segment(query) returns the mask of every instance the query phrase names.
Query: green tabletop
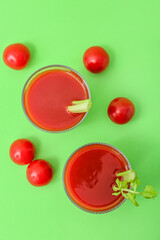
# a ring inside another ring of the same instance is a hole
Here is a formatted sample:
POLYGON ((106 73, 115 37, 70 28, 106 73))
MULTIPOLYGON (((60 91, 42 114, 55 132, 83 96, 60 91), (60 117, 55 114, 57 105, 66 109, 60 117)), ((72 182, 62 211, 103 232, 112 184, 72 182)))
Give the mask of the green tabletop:
POLYGON ((116 240, 142 240, 160 240, 159 222, 160 216, 160 200, 159 196, 154 200, 146 200, 141 197, 136 198, 140 204, 137 209, 130 201, 126 201, 121 207, 112 212, 98 215, 86 213, 73 205, 67 197, 63 189, 62 178, 63 167, 70 154, 77 148, 85 144, 93 142, 105 142, 118 148, 126 155, 132 166, 137 172, 141 180, 140 190, 148 184, 152 184, 159 193, 160 173, 160 57, 160 16, 159 12, 160 4, 159 0, 137 0, 133 1, 123 0, 101 0, 97 1, 85 0, 78 1, 70 0, 22 1, 18 0, 14 1, 9 0, 1 3, 0 10, 1 34, 0 55, 8 44, 19 42, 26 44, 31 50, 32 58, 29 64, 24 70, 16 71, 9 68, 3 63, 2 56, 0 62, 0 113, 1 155, 0 180, 1 185, 0 210, 0 240, 7 240, 91 240, 103 239, 116 240), (22 111, 21 100, 22 89, 29 76, 38 69, 51 64, 61 64, 71 67, 79 72, 85 79, 90 87, 93 103, 92 108, 84 122, 74 129, 65 133, 54 134, 41 131, 34 127, 27 119, 22 111), (18 166, 9 159, 9 146, 16 138, 27 138, 35 142, 37 153, 35 157, 45 159, 53 164, 55 171, 53 181, 45 187, 37 188, 30 185, 26 178, 26 166, 18 166), (112 99, 121 96, 127 97, 135 103, 136 113, 132 121, 125 125, 117 125, 110 121, 107 115, 107 107, 112 99), (103 47, 109 52, 111 60, 109 66, 105 72, 98 74, 93 74, 87 71, 82 62, 83 53, 89 46, 98 45, 103 47))

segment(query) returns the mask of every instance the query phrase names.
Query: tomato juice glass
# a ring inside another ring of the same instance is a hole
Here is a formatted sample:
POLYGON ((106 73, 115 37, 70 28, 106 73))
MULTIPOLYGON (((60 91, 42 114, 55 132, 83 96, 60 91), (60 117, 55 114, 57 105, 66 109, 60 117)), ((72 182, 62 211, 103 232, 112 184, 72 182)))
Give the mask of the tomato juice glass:
POLYGON ((83 121, 87 114, 87 112, 79 113, 72 113, 68 111, 67 106, 72 105, 72 101, 75 101, 89 99, 91 98, 89 88, 86 82, 80 74, 71 68, 65 66, 59 65, 52 65, 40 69, 31 75, 24 87, 22 94, 22 104, 24 112, 27 117, 32 124, 42 130, 49 132, 63 132, 71 129, 79 125, 83 121))
POLYGON ((92 143, 83 146, 79 148, 74 152, 70 156, 65 165, 63 173, 63 183, 65 191, 70 200, 78 207, 83 210, 92 213, 105 213, 113 210, 119 207, 126 199, 121 195, 117 196, 112 195, 113 191, 112 188, 115 183, 116 178, 116 173, 125 171, 131 169, 130 164, 124 154, 114 147, 110 145, 103 143, 92 143))

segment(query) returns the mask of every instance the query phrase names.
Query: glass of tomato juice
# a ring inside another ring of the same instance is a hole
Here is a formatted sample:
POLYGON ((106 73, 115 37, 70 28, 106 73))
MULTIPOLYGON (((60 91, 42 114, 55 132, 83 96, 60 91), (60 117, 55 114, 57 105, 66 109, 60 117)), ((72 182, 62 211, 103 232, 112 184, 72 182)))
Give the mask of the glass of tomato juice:
POLYGON ((72 113, 68 111, 67 106, 71 105, 73 101, 83 100, 91 98, 90 91, 88 86, 86 82, 80 74, 71 68, 65 66, 59 65, 52 65, 40 69, 31 75, 24 87, 22 94, 22 104, 24 112, 27 117, 32 124, 40 129, 50 132, 63 132, 71 129, 79 125, 83 121, 87 114, 87 112, 79 113, 72 113))
POLYGON ((70 200, 78 207, 83 210, 92 213, 104 213, 109 212, 119 207, 125 200, 122 195, 116 196, 112 195, 113 191, 112 188, 115 182, 116 178, 116 173, 124 171, 131 169, 130 163, 124 155, 124 154, 114 147, 108 144, 102 143, 92 143, 83 146, 79 148, 74 152, 70 156, 65 165, 63 175, 63 183, 65 191, 70 200))

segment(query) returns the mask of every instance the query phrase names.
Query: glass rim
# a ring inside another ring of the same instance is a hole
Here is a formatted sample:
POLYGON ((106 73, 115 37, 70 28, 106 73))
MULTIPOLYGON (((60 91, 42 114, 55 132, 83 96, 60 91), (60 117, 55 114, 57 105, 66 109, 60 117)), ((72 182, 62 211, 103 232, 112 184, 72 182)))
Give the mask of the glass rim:
POLYGON ((29 117, 25 109, 24 102, 24 93, 27 85, 34 76, 41 71, 50 68, 62 68, 67 69, 75 73, 80 77, 84 84, 87 90, 88 94, 88 99, 91 99, 91 95, 89 87, 87 83, 83 77, 75 70, 74 69, 64 65, 48 65, 46 66, 41 68, 34 72, 28 79, 25 83, 24 87, 23 88, 21 98, 22 108, 25 115, 31 124, 36 127, 36 128, 45 132, 52 133, 61 133, 66 132, 73 129, 82 123, 83 121, 86 117, 88 113, 88 112, 85 113, 83 117, 77 124, 70 128, 63 130, 58 131, 48 130, 42 128, 38 126, 33 122, 32 121, 29 117))
POLYGON ((66 188, 65 181, 65 171, 69 161, 74 154, 81 149, 87 146, 98 144, 100 145, 104 145, 112 148, 122 155, 126 161, 128 165, 129 169, 132 169, 131 165, 128 159, 127 158, 120 150, 113 146, 109 144, 101 142, 94 142, 87 144, 83 145, 75 150, 69 157, 66 162, 64 166, 63 173, 63 177, 62 179, 63 183, 63 187, 65 192, 69 199, 75 206, 84 211, 89 213, 96 214, 102 214, 110 212, 117 209, 118 208, 126 201, 125 197, 119 204, 112 208, 107 210, 101 211, 96 211, 88 210, 80 206, 76 203, 73 200, 69 194, 66 188))

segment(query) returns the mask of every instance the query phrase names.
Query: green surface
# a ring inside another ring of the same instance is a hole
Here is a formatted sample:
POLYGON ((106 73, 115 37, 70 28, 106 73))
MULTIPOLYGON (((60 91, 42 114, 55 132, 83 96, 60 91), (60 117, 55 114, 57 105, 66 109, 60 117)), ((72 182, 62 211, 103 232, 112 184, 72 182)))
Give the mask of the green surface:
POLYGON ((70 154, 77 148, 84 144, 96 141, 109 143, 120 149, 128 158, 133 168, 137 170, 142 183, 141 187, 151 183, 159 193, 160 172, 160 106, 160 33, 159 29, 160 19, 159 11, 160 5, 159 0, 137 0, 133 1, 123 0, 76 1, 70 0, 22 1, 18 0, 1 2, 0 12, 1 34, 0 55, 7 45, 16 42, 21 42, 28 45, 32 54, 32 59, 26 69, 19 71, 13 70, 4 65, 2 58, 0 60, 0 102, 1 114, 0 118, 1 154, 0 180, 1 184, 0 211, 0 240, 47 240, 51 239, 58 240, 98 240, 108 239, 119 240, 149 239, 160 240, 160 234, 159 230, 160 200, 159 196, 154 200, 146 200, 141 197, 136 197, 141 206, 136 208, 127 200, 120 208, 110 213, 99 215, 95 215, 83 212, 74 206, 68 199, 63 189, 62 180, 63 167, 70 154), (73 130, 65 133, 55 134, 46 133, 37 129, 29 123, 22 110, 21 103, 21 95, 22 89, 28 77, 36 70, 50 64, 61 64, 69 66, 78 71, 86 80, 90 88, 93 102, 92 108, 87 117, 82 124, 73 130), (52 163, 55 169, 55 175, 51 184, 42 188, 35 188, 28 183, 25 175, 26 167, 14 165, 9 158, 8 151, 10 145, 16 138, 30 138, 35 143, 37 151, 36 158, 44 158, 52 163), (109 103, 114 97, 123 96, 130 98, 135 104, 136 114, 131 123, 121 126, 112 123, 108 118, 106 112, 109 103), (87 72, 82 63, 82 57, 85 50, 92 45, 99 45, 105 47, 109 52, 111 59, 110 65, 105 72, 95 75, 87 72))

